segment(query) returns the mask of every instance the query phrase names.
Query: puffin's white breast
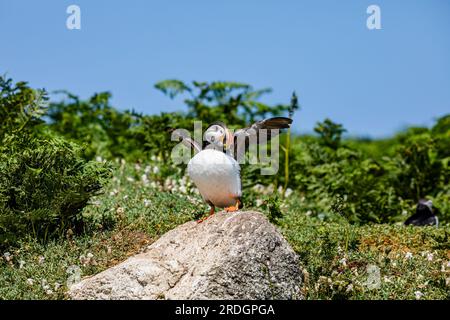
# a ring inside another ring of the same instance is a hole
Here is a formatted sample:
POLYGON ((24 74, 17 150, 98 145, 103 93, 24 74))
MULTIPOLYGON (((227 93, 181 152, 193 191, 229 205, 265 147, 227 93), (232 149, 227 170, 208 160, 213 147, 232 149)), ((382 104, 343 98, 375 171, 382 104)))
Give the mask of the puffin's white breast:
POLYGON ((236 204, 236 199, 241 196, 240 166, 236 160, 230 156, 222 152, 211 149, 206 149, 195 155, 188 163, 188 174, 195 184, 205 201, 209 201, 216 206, 221 207, 228 207, 236 204))

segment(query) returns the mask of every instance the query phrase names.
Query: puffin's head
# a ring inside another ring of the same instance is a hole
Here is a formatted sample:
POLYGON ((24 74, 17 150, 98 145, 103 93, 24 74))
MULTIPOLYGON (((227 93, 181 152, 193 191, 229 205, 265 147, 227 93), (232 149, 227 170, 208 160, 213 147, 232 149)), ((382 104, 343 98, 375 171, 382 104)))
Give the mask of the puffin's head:
POLYGON ((416 212, 429 215, 431 214, 432 216, 433 212, 433 205, 431 200, 424 199, 420 199, 417 205, 416 212))
POLYGON ((205 140, 211 144, 212 144, 221 148, 225 145, 227 136, 227 129, 224 123, 220 122, 216 122, 209 126, 205 132, 204 137, 205 140))

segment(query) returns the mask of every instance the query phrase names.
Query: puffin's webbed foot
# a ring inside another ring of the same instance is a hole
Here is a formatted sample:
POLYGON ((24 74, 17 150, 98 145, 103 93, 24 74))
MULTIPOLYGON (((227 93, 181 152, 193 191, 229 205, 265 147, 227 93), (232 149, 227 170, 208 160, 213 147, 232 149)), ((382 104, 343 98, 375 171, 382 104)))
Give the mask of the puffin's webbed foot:
POLYGON ((238 211, 241 204, 241 201, 239 200, 237 200, 236 204, 233 206, 232 206, 225 208, 225 211, 228 212, 233 212, 238 211))
POLYGON ((210 217, 215 213, 215 207, 213 206, 211 206, 211 208, 207 216, 204 217, 198 220, 197 223, 201 223, 210 217))

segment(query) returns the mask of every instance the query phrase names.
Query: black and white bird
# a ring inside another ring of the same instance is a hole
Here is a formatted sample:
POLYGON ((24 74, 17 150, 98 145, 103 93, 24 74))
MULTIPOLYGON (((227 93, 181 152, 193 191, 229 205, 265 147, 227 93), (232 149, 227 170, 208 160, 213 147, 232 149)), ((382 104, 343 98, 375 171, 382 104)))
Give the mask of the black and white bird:
POLYGON ((182 140, 185 145, 193 148, 196 153, 193 158, 189 161, 187 168, 188 174, 196 186, 205 202, 210 205, 210 209, 209 216, 215 213, 215 207, 224 208, 228 212, 238 211, 242 206, 241 200, 242 190, 240 172, 240 166, 237 160, 240 151, 245 151, 249 144, 267 141, 272 137, 279 133, 279 129, 289 128, 293 119, 282 117, 275 117, 256 122, 248 128, 240 129, 234 132, 230 131, 223 122, 217 122, 210 125, 205 132, 204 136, 204 140, 210 144, 206 149, 202 150, 198 144, 193 140, 187 137, 182 137, 182 140), (267 129, 267 137, 259 134, 262 129, 267 129))
POLYGON ((418 203, 416 209, 416 213, 407 219, 404 224, 406 225, 425 226, 434 226, 438 227, 439 222, 437 216, 434 211, 432 201, 425 199, 421 199, 418 203))

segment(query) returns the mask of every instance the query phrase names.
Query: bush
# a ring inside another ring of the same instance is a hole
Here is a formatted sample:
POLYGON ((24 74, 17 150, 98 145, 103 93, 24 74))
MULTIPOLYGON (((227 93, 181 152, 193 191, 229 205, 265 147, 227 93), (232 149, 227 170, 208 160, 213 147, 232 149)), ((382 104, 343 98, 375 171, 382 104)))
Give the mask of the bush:
POLYGON ((188 85, 178 80, 167 80, 156 83, 155 88, 172 98, 185 93, 189 93, 189 97, 183 100, 188 107, 187 117, 203 121, 208 124, 218 121, 223 121, 231 126, 235 125, 244 126, 269 116, 277 116, 288 110, 290 106, 284 105, 279 105, 271 106, 258 101, 262 96, 271 92, 271 89, 265 89, 255 90, 249 85, 244 83, 219 81, 209 82, 201 82, 193 81, 192 85, 188 85))
POLYGON ((100 191, 110 174, 110 170, 107 165, 96 162, 88 162, 83 157, 83 149, 79 146, 53 134, 46 130, 40 117, 45 113, 46 92, 33 90, 22 82, 13 86, 12 81, 1 78, 0 111, 2 115, 0 122, 0 246, 13 244, 20 237, 30 234, 44 239, 62 232, 68 228, 78 228, 81 224, 81 211, 91 197, 100 191))
POLYGON ((26 82, 18 82, 14 85, 12 80, 0 76, 0 141, 7 134, 25 132, 29 131, 42 123, 41 116, 46 112, 46 102, 48 99, 45 90, 34 90, 28 87, 26 82))
POLYGON ((98 163, 85 161, 81 156, 82 150, 79 146, 57 137, 39 138, 27 136, 15 137, 5 139, 6 144, 0 148, 0 208, 0 244, 8 243, 25 234, 31 233, 36 237, 46 238, 56 231, 60 233, 69 227, 73 228, 80 224, 80 213, 92 196, 98 193, 106 182, 109 175, 108 168, 98 163))
POLYGON ((443 146, 449 143, 450 137, 446 131, 444 118, 440 119, 432 130, 425 128, 413 128, 393 138, 391 142, 386 141, 377 147, 382 148, 387 145, 394 145, 394 152, 375 157, 369 154, 383 154, 381 150, 372 150, 368 154, 367 149, 359 147, 362 141, 341 141, 341 134, 344 130, 339 124, 335 124, 328 119, 318 124, 316 131, 320 137, 303 137, 295 139, 290 170, 295 173, 291 187, 296 188, 304 195, 307 205, 312 212, 323 217, 331 217, 330 212, 337 212, 353 223, 366 223, 370 222, 383 223, 405 220, 401 213, 412 213, 418 200, 422 198, 434 199, 437 207, 441 209, 440 215, 441 221, 448 221, 448 192, 449 176, 448 157, 444 158, 445 154, 443 146))
POLYGON ((86 101, 81 100, 76 96, 70 93, 64 92, 66 96, 62 101, 50 103, 47 115, 50 121, 49 127, 54 131, 70 140, 81 144, 86 147, 85 155, 87 159, 92 159, 98 156, 108 159, 116 157, 131 159, 135 159, 141 156, 142 148, 139 140, 135 139, 132 129, 138 125, 141 116, 133 111, 129 111, 121 112, 111 106, 109 101, 111 97, 110 92, 104 92, 95 94, 86 101))

